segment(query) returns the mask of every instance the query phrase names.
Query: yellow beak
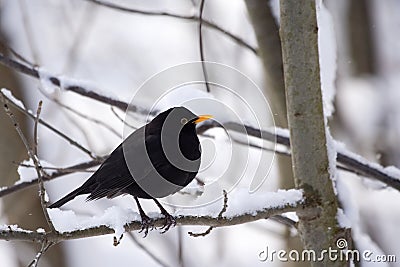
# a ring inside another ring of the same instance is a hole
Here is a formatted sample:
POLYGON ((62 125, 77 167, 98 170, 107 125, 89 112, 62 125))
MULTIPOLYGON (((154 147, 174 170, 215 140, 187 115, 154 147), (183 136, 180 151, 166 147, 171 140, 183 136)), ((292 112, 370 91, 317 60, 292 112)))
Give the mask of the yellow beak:
POLYGON ((193 122, 196 124, 209 119, 213 118, 213 116, 209 115, 201 115, 193 122))

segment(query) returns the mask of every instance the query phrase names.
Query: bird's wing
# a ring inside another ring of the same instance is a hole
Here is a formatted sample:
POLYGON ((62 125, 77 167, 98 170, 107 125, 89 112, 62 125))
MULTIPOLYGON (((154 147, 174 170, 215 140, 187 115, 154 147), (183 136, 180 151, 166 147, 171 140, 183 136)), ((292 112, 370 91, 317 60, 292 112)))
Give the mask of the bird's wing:
POLYGON ((122 194, 124 189, 137 181, 141 180, 148 176, 154 169, 147 155, 147 150, 158 149, 155 147, 157 136, 151 135, 146 136, 147 149, 146 149, 144 141, 144 128, 142 127, 129 136, 123 143, 116 148, 93 175, 91 179, 95 180, 95 185, 86 200, 93 200, 103 198, 103 197, 112 198, 122 194))

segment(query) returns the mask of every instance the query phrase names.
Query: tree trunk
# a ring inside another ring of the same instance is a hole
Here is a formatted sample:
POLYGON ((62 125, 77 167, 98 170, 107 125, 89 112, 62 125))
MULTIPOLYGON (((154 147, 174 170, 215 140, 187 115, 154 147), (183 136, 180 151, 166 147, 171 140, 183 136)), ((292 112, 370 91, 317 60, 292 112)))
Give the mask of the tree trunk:
MULTIPOLYGON (((305 200, 309 205, 303 211, 298 211, 299 221, 298 230, 305 249, 312 250, 319 256, 323 250, 336 249, 336 239, 345 236, 345 231, 339 227, 336 217, 338 208, 337 199, 334 192, 329 170, 329 164, 320 80, 320 74, 318 48, 318 29, 317 25, 315 0, 280 0, 281 35, 288 114, 288 121, 290 132, 293 169, 296 186, 304 191, 305 200)), ((316 266, 345 266, 346 262, 333 261, 326 255, 322 261, 315 261, 311 263, 316 266)))

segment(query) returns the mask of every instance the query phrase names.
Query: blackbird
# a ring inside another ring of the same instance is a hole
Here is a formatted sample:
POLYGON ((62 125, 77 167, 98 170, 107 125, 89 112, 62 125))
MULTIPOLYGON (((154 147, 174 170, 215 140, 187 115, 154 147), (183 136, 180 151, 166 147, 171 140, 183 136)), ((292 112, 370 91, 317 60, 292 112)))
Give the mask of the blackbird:
POLYGON ((87 201, 100 199, 105 197, 110 198, 125 194, 129 194, 133 196, 136 202, 141 218, 142 231, 147 235, 149 227, 153 227, 152 221, 144 212, 137 198, 152 199, 166 219, 162 228, 166 232, 171 226, 176 224, 174 217, 168 213, 156 198, 164 197, 175 193, 190 183, 197 175, 200 165, 201 150, 199 140, 196 133, 196 124, 213 117, 209 115, 197 116, 184 107, 175 107, 162 112, 150 122, 132 133, 115 149, 92 176, 82 185, 64 197, 52 204, 48 208, 58 208, 78 196, 84 194, 90 194, 86 199, 87 201))

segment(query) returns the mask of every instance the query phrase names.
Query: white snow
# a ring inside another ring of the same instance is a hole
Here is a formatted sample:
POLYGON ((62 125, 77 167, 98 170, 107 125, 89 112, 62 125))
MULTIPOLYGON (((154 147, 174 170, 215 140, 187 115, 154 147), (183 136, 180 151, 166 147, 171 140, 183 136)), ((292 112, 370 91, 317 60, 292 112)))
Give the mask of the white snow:
POLYGON ((92 91, 93 92, 100 95, 105 96, 112 99, 119 100, 121 100, 120 99, 117 94, 114 94, 112 90, 105 90, 99 87, 96 83, 89 81, 76 79, 66 76, 61 75, 56 77, 60 80, 60 88, 61 90, 65 90, 70 87, 79 87, 84 89, 88 92, 92 91))
MULTIPOLYGON (((19 175, 20 179, 14 184, 18 184, 24 182, 29 182, 37 178, 37 173, 35 167, 32 167, 18 166, 17 171, 19 175)), ((24 160, 24 161, 20 163, 26 165, 34 166, 32 159, 28 159, 30 160, 24 160)))
POLYGON ((384 167, 378 163, 372 162, 369 161, 360 155, 353 152, 347 149, 345 144, 339 141, 335 141, 335 147, 337 151, 347 156, 356 160, 361 163, 374 169, 376 169, 383 173, 384 173, 394 178, 400 179, 400 169, 394 166, 390 166, 384 167))
POLYGON ((331 116, 334 111, 333 103, 335 95, 335 84, 337 63, 336 52, 336 43, 333 20, 331 15, 322 2, 322 0, 316 1, 317 9, 318 37, 318 42, 320 70, 321 83, 323 100, 323 104, 324 112, 325 116, 331 116))
POLYGON ((239 214, 247 213, 248 214, 255 214, 257 211, 268 208, 277 208, 282 207, 288 205, 295 205, 303 200, 303 195, 301 190, 292 189, 290 190, 279 190, 276 192, 258 192, 251 194, 248 193, 248 190, 243 190, 237 189, 231 198, 228 197, 228 208, 224 216, 233 217, 239 214))
POLYGON ((346 215, 343 210, 339 208, 337 214, 337 220, 340 226, 344 228, 351 228, 352 225, 350 220, 346 215))
POLYGON ((55 85, 51 82, 50 78, 54 77, 51 73, 44 68, 42 67, 38 67, 37 70, 39 75, 39 79, 41 86, 40 88, 42 89, 41 91, 46 95, 50 96, 54 94, 58 88, 59 87, 55 85))
POLYGON ((328 172, 329 170, 330 179, 332 180, 334 193, 337 195, 337 191, 335 183, 336 182, 337 174, 337 153, 335 143, 335 141, 332 136, 331 136, 329 127, 327 125, 325 126, 326 140, 327 153, 328 155, 329 167, 328 172))
POLYGON ((296 222, 300 221, 299 220, 299 218, 296 213, 297 212, 288 212, 281 214, 292 220, 296 222))
POLYGON ((0 225, 0 231, 12 231, 19 232, 30 233, 33 231, 26 230, 19 227, 18 225, 14 224, 10 225, 4 224, 5 225, 0 225))
POLYGON ((290 133, 289 129, 277 127, 274 127, 276 128, 270 130, 271 132, 275 131, 276 135, 289 138, 290 137, 290 133))
POLYGON ((45 233, 45 230, 42 228, 37 228, 36 231, 38 233, 45 233))
MULTIPOLYGON (((37 178, 37 173, 33 163, 32 159, 28 159, 30 160, 26 160, 22 161, 20 166, 18 166, 17 171, 19 175, 20 179, 14 184, 18 184, 24 182, 29 182, 37 178), (32 167, 26 167, 21 165, 34 166, 32 167)), ((42 167, 53 167, 55 166, 46 161, 40 159, 40 163, 42 167)), ((49 175, 53 171, 49 171, 45 169, 45 170, 49 175)))
MULTIPOLYGON (((88 217, 75 214, 75 212, 71 210, 49 209, 48 210, 49 215, 56 229, 61 233, 74 231, 104 225, 114 229, 115 233, 115 236, 119 237, 125 232, 124 225, 132 221, 140 220, 139 214, 135 212, 130 209, 126 209, 116 206, 112 206, 104 211, 102 215, 88 217)), ((149 213, 149 216, 154 214, 149 213)))
MULTIPOLYGON (((89 216, 77 215, 73 210, 48 209, 49 214, 57 231, 63 233, 104 225, 114 229, 116 237, 124 233, 124 225, 130 222, 140 220, 140 215, 136 212, 130 209, 123 208, 116 206, 112 206, 104 211, 102 215, 89 216)), ((254 214, 265 209, 282 207, 288 205, 295 205, 302 201, 303 198, 302 191, 293 189, 289 190, 278 190, 277 192, 261 193, 257 193, 249 194, 246 188, 233 190, 235 191, 228 195, 228 205, 227 210, 223 215, 229 218, 242 214, 254 214)), ((175 216, 189 215, 202 216, 200 215, 217 216, 222 209, 223 203, 221 198, 221 200, 200 208, 190 209, 183 209, 175 211, 175 216)), ((152 218, 160 218, 162 215, 158 212, 151 212, 147 215, 152 218)))
MULTIPOLYGON (((237 188, 228 194, 227 211, 222 215, 231 218, 243 214, 254 214, 265 209, 282 207, 288 205, 295 205, 303 200, 303 195, 301 190, 292 189, 290 190, 279 190, 276 192, 261 192, 261 190, 254 192, 256 193, 249 194, 248 188, 237 188)), ((179 215, 202 215, 217 216, 223 207, 223 199, 221 198, 220 200, 209 205, 194 209, 183 209, 179 210, 174 214, 179 215)))
POLYGON ((19 107, 23 109, 25 109, 25 107, 23 103, 19 100, 16 98, 15 97, 9 89, 3 88, 2 87, 1 91, 8 99, 10 101, 17 105, 19 107))
POLYGON ((52 96, 58 89, 64 90, 70 87, 79 87, 83 89, 88 93, 91 91, 103 96, 113 99, 119 100, 119 97, 115 94, 113 94, 111 90, 103 90, 98 87, 95 83, 83 80, 80 80, 65 76, 61 75, 55 75, 48 71, 44 67, 38 68, 39 78, 41 85, 41 90, 44 94, 48 96, 52 96), (57 86, 52 83, 51 80, 52 77, 56 78, 60 81, 60 86, 57 86))

